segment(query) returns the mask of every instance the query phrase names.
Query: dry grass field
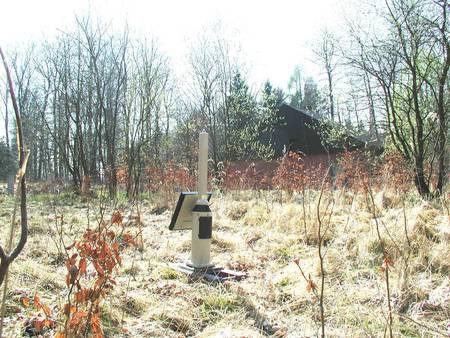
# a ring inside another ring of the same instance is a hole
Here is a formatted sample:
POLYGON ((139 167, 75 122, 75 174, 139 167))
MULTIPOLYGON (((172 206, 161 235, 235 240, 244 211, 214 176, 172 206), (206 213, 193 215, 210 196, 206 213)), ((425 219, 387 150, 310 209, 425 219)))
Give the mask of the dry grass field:
MULTIPOLYGON (((172 232, 168 230, 172 210, 158 208, 158 198, 145 198, 140 203, 143 249, 129 249, 124 253, 122 266, 117 269, 116 285, 101 305, 101 318, 105 335, 111 337, 264 337, 313 337, 318 335, 320 324, 318 301, 300 272, 299 266, 312 283, 319 286, 321 275, 318 256, 317 230, 317 191, 308 191, 303 195, 283 196, 282 203, 278 192, 241 191, 215 194, 212 200, 213 222, 212 260, 215 264, 246 272, 247 278, 239 282, 213 284, 200 280, 189 280, 186 276, 171 269, 168 263, 188 261, 190 252, 190 232, 172 232)), ((393 332, 395 336, 430 337, 450 334, 450 235, 449 200, 422 201, 414 194, 403 196, 381 192, 374 193, 375 206, 367 203, 363 195, 341 190, 325 191, 319 213, 327 230, 324 237, 325 262, 324 306, 327 337, 378 337, 386 334, 387 310, 386 282, 382 271, 384 246, 391 260, 389 284, 393 316, 393 332), (381 245, 376 232, 377 223, 383 240, 381 245)), ((18 337, 31 332, 26 322, 36 314, 37 310, 23 305, 23 298, 38 294, 42 303, 48 306, 56 322, 62 325, 63 318, 61 309, 68 291, 65 280, 66 269, 55 225, 55 216, 64 215, 63 235, 67 243, 81 236, 88 224, 92 225, 99 221, 100 199, 85 200, 66 194, 56 195, 34 195, 29 198, 29 240, 23 253, 10 268, 4 332, 4 337, 18 337)), ((115 210, 121 210, 131 232, 138 233, 139 227, 133 220, 137 212, 136 206, 120 201, 115 205, 104 206, 106 218, 115 210)), ((3 196, 0 203, 0 231, 2 243, 6 239, 13 207, 13 199, 3 196)), ((43 336, 54 336, 56 330, 48 330, 43 336)))

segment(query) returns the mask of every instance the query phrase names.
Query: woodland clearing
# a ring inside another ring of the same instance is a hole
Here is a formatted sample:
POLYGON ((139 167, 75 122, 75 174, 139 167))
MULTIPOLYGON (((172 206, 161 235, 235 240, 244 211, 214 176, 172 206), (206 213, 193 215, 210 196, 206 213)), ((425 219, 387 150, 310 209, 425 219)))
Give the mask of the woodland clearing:
MULTIPOLYGON (((98 198, 83 199, 68 193, 58 195, 40 194, 31 196, 29 202, 29 240, 22 256, 11 266, 4 331, 5 338, 23 335, 31 319, 43 311, 25 304, 23 300, 39 295, 41 303, 49 307, 56 328, 41 331, 43 336, 53 336, 64 321, 61 310, 68 291, 65 282, 66 268, 55 220, 63 214, 63 235, 67 244, 71 238, 80 237, 87 225, 94 226, 100 219, 99 210, 103 210, 106 219, 115 211, 120 211, 129 230, 136 234, 142 229, 143 250, 133 248, 124 252, 122 264, 117 270, 116 285, 101 304, 101 321, 105 336, 124 337, 255 337, 269 335, 293 337, 317 336, 320 324, 317 301, 307 281, 302 277, 296 262, 315 287, 319 282, 321 272, 317 255, 317 233, 316 209, 318 192, 310 189, 305 196, 305 220, 302 211, 302 195, 287 196, 283 202, 275 191, 238 191, 214 194, 212 205, 214 224, 212 247, 212 260, 215 264, 246 272, 247 276, 243 281, 218 284, 192 280, 170 268, 167 263, 190 260, 190 232, 168 231, 172 208, 160 208, 158 196, 144 196, 138 206, 119 198, 115 205, 107 205, 98 198)), ((376 214, 387 249, 391 254, 390 283, 393 312, 393 331, 395 336, 436 336, 449 333, 450 317, 449 281, 450 257, 449 205, 447 200, 424 201, 414 194, 404 196, 377 191, 374 195, 376 214), (407 229, 411 254, 408 260, 407 277, 404 262, 396 247, 405 252, 407 245, 404 223, 407 229)), ((368 208, 363 195, 338 189, 324 194, 324 200, 334 201, 332 209, 323 210, 330 228, 323 243, 326 250, 324 302, 326 327, 328 336, 382 336, 386 329, 387 316, 385 282, 382 271, 383 253, 377 237, 372 211, 368 208)), ((0 219, 2 237, 6 235, 13 202, 9 197, 1 196, 0 219)))

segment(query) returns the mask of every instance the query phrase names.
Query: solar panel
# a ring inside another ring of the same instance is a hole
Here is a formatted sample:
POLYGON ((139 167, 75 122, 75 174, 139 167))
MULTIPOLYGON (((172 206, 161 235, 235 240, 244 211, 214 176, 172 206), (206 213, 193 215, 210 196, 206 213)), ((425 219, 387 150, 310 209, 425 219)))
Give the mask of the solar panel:
MULTIPOLYGON (((187 230, 192 229, 192 211, 199 197, 198 192, 181 192, 174 212, 169 227, 170 230, 187 230)), ((213 193, 209 192, 207 194, 207 200, 209 201, 213 193)))

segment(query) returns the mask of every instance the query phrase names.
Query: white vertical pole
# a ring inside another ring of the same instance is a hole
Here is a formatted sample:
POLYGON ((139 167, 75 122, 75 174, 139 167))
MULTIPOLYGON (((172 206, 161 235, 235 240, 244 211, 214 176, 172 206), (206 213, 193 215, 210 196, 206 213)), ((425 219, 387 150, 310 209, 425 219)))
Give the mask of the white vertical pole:
POLYGON ((198 192, 200 199, 205 199, 207 191, 207 172, 208 150, 208 133, 202 131, 199 136, 199 148, 198 171, 198 192))
POLYGON ((195 268, 204 268, 211 267, 210 260, 211 233, 212 229, 212 217, 207 198, 207 173, 208 161, 208 134, 204 131, 199 134, 199 149, 198 172, 198 199, 192 213, 193 217, 192 236, 191 265, 195 268))

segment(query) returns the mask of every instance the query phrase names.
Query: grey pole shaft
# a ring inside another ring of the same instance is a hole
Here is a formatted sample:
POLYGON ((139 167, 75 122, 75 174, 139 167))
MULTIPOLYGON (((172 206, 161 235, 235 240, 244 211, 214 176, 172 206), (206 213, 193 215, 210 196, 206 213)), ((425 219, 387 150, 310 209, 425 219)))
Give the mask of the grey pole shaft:
POLYGON ((199 134, 199 150, 198 173, 198 199, 192 213, 193 217, 192 238, 191 265, 195 268, 203 268, 213 266, 210 263, 210 252, 212 229, 212 216, 207 199, 207 185, 208 149, 208 134, 204 131, 199 134))

